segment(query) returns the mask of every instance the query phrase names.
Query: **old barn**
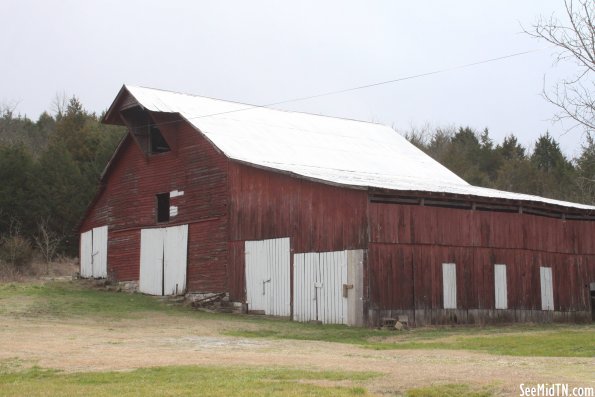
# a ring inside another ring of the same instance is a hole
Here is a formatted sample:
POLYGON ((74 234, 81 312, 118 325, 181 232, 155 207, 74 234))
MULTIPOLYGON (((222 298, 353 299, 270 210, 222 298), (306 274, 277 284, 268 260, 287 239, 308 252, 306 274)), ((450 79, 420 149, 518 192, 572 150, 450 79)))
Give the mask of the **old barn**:
POLYGON ((140 292, 157 295, 225 293, 230 301, 244 303, 247 309, 298 320, 357 325, 378 325, 384 317, 406 316, 411 324, 471 323, 523 321, 591 321, 595 283, 595 207, 472 186, 413 146, 390 128, 372 123, 284 111, 147 88, 123 86, 108 111, 103 122, 126 126, 129 130, 104 171, 96 197, 90 205, 81 226, 81 276, 86 277, 108 277, 118 281, 137 281, 140 292))

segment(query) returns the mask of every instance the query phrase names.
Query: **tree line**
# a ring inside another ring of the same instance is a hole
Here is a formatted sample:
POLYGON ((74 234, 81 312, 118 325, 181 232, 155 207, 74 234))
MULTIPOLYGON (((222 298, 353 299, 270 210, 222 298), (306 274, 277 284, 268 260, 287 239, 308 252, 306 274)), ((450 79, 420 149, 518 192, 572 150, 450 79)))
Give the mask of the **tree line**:
POLYGON ((579 157, 568 159, 561 150, 557 141, 547 132, 538 137, 531 150, 519 143, 517 137, 512 134, 508 136, 500 143, 495 143, 489 135, 488 129, 479 132, 468 127, 414 131, 407 132, 406 136, 413 144, 471 184, 484 187, 535 195, 562 200, 595 205, 595 139, 587 132, 579 157))
POLYGON ((0 260, 19 267, 28 262, 35 251, 48 261, 58 254, 76 255, 78 250, 78 237, 75 230, 96 190, 100 174, 125 132, 123 128, 101 124, 102 115, 87 112, 75 96, 58 106, 54 115, 44 111, 35 122, 26 116, 16 115, 11 107, 3 106, 0 111, 0 260))

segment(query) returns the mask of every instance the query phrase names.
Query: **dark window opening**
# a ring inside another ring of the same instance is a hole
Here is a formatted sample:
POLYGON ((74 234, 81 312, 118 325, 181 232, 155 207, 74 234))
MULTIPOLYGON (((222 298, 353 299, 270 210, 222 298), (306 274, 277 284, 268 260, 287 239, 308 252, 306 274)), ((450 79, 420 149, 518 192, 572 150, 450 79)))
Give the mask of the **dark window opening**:
POLYGON ((153 154, 166 152, 171 150, 170 148, 160 131, 155 125, 150 125, 149 129, 151 154, 153 154))
POLYGON ((157 223, 164 222, 168 222, 170 219, 169 206, 170 208, 170 197, 169 193, 156 194, 157 200, 157 223))

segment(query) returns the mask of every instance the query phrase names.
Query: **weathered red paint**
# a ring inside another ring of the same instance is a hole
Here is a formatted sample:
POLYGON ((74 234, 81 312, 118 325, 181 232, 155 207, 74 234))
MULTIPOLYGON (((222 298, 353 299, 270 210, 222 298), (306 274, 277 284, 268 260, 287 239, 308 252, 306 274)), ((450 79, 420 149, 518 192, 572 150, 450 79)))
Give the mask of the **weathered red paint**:
MULTIPOLYGON (((395 204, 369 203, 370 231, 369 256, 370 308, 384 314, 392 312, 416 312, 418 323, 449 321, 443 318, 442 263, 457 263, 457 307, 462 310, 494 310, 494 264, 507 264, 508 304, 510 310, 541 311, 540 266, 552 267, 555 311, 575 313, 590 311, 588 283, 595 279, 595 247, 593 243, 595 223, 588 221, 572 221, 532 215, 395 204)), ((463 318, 469 314, 464 312, 460 322, 476 322, 477 318, 463 318)))
MULTIPOLYGON (((152 114, 157 122, 164 122, 160 129, 171 148, 170 152, 147 156, 130 134, 125 138, 103 178, 100 192, 90 207, 80 231, 108 224, 108 274, 118 280, 138 280, 139 274, 141 228, 189 224, 187 284, 190 292, 228 292, 231 300, 245 302, 244 241, 290 237, 292 253, 363 249, 365 253, 364 272, 364 299, 369 323, 377 324, 382 316, 408 314, 414 323, 474 322, 554 319, 581 320, 590 308, 588 284, 595 281, 595 222, 591 220, 571 220, 520 213, 448 208, 406 204, 375 202, 376 192, 327 184, 230 160, 199 132, 173 114, 152 114), (455 263, 457 272, 457 310, 442 310, 442 263, 455 263), (552 266, 556 315, 541 312, 539 266, 552 266), (508 304, 510 311, 494 310, 494 264, 507 264, 508 304), (179 214, 168 222, 157 224, 155 194, 183 190, 185 195, 171 199, 171 204, 178 206, 179 214)), ((117 122, 117 107, 131 105, 125 94, 111 108, 109 122, 117 122)), ((539 210, 548 211, 547 205, 540 205, 539 210)), ((498 204, 496 199, 482 205, 498 204)))
POLYGON ((158 122, 167 122, 160 128, 172 151, 146 156, 132 137, 127 137, 103 181, 102 189, 90 209, 80 229, 84 231, 100 225, 108 225, 108 274, 113 274, 119 280, 137 280, 139 272, 140 230, 144 228, 163 227, 180 224, 189 224, 189 243, 187 281, 189 290, 198 290, 204 292, 221 292, 227 288, 227 199, 228 195, 227 174, 227 158, 215 149, 209 142, 186 123, 167 123, 168 118, 161 118, 157 113, 156 118, 158 122), (156 223, 156 194, 174 190, 184 191, 184 195, 171 199, 171 205, 179 206, 179 214, 165 223, 156 223))

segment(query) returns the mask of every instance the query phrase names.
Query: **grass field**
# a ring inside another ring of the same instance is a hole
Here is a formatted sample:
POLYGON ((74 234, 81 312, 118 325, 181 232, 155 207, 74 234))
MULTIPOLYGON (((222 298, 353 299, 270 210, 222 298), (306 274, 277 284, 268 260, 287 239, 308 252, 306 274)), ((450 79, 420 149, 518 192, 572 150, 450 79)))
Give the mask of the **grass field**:
POLYGON ((595 328, 591 325, 517 325, 493 327, 458 327, 422 328, 399 332, 297 323, 268 317, 206 313, 139 294, 116 293, 94 288, 89 282, 71 281, 67 282, 37 282, 0 284, 0 339, 4 344, 12 338, 23 345, 0 353, 0 396, 29 395, 243 395, 287 395, 342 396, 376 394, 423 396, 487 396, 513 390, 515 384, 506 377, 518 377, 518 381, 537 379, 544 372, 567 377, 572 381, 584 379, 595 356, 595 328), (130 355, 131 359, 111 364, 107 354, 130 355), (461 384, 461 371, 478 372, 461 384), (501 365, 482 355, 502 357, 501 365), (200 365, 169 365, 177 361, 181 361, 200 365), (48 327, 61 328, 55 336, 48 327), (502 376, 492 376, 493 371, 502 371, 502 376), (417 376, 416 365, 422 373, 417 376))
POLYGON ((295 322, 260 316, 250 316, 215 314, 198 311, 182 306, 171 306, 153 297, 140 294, 117 293, 91 288, 86 284, 71 282, 56 282, 41 284, 7 284, 0 287, 0 314, 61 317, 84 316, 104 317, 113 319, 142 317, 152 312, 158 312, 173 316, 192 316, 198 318, 215 318, 228 322, 223 331, 224 335, 254 338, 269 338, 322 341, 355 344, 374 349, 451 349, 476 350, 496 354, 523 356, 589 357, 595 357, 595 328, 591 325, 545 324, 518 324, 505 326, 471 327, 441 327, 421 328, 397 333, 389 331, 333 325, 320 325, 295 322))

